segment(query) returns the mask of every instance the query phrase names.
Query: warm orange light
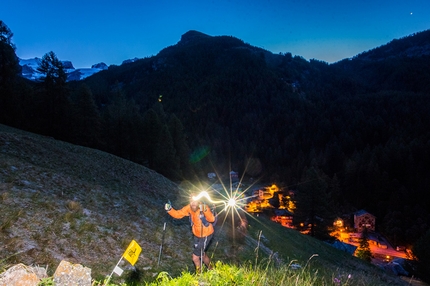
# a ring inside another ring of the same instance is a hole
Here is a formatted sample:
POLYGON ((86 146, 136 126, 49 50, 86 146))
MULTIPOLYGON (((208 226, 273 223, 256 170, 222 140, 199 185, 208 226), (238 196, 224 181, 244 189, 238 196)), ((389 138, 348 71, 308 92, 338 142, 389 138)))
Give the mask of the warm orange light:
POLYGON ((343 227, 343 220, 339 219, 335 221, 334 224, 336 227, 343 227))
MULTIPOLYGON (((270 204, 269 200, 273 198, 276 192, 279 192, 279 187, 274 184, 273 185, 265 187, 261 189, 254 191, 253 195, 254 199, 245 206, 245 210, 248 212, 259 212, 264 209, 271 208, 275 208, 270 204)), ((280 204, 279 209, 286 209, 293 214, 296 207, 293 201, 290 196, 277 193, 279 204, 280 204)))

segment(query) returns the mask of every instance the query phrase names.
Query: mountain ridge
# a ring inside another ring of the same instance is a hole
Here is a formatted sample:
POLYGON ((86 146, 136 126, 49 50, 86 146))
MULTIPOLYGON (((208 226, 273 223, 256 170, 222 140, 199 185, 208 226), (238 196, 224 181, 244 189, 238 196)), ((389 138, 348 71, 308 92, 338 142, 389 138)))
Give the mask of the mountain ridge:
MULTIPOLYGON (((109 68, 105 63, 101 63, 95 64, 90 68, 81 68, 75 69, 71 61, 61 61, 66 72, 68 81, 78 80, 82 80, 89 76, 101 71, 109 68)), ((38 70, 41 60, 41 58, 36 57, 29 59, 19 59, 19 64, 22 69, 21 75, 25 78, 34 81, 39 81, 43 78, 43 74, 41 74, 38 70)))
MULTIPOLYGON (((430 30, 426 30, 409 35, 399 39, 394 39, 388 43, 356 55, 350 58, 343 59, 331 64, 332 65, 349 59, 372 60, 381 60, 388 57, 395 57, 394 52, 397 56, 418 57, 424 55, 430 55, 430 42, 428 41, 430 30), (417 42, 415 41, 403 47, 404 50, 390 49, 390 47, 401 41, 405 41, 413 38, 419 37, 422 42, 426 42, 425 46, 421 44, 421 48, 414 48, 412 44, 417 42)), ((267 59, 271 58, 275 65, 281 62, 279 54, 275 54, 267 50, 246 44, 241 40, 232 36, 211 36, 195 30, 189 30, 181 36, 180 41, 175 46, 186 45, 213 38, 230 38, 238 43, 243 44, 242 48, 247 48, 256 52, 263 52, 267 59)), ((91 68, 74 68, 71 61, 62 61, 68 76, 68 81, 80 81, 100 71, 108 69, 107 65, 103 63, 94 64, 91 68)), ((22 70, 22 76, 33 81, 40 79, 42 75, 37 71, 37 63, 41 59, 36 57, 31 59, 19 59, 22 70)), ((141 59, 136 57, 132 59, 124 60, 122 64, 132 63, 141 59)), ((168 46, 160 51, 157 56, 165 50, 169 48, 168 46)))
POLYGON ((364 60, 375 60, 379 61, 385 59, 396 56, 397 57, 417 57, 426 56, 430 55, 430 29, 429 29, 406 36, 399 39, 394 39, 388 43, 372 49, 366 52, 363 52, 353 57, 353 59, 364 60))

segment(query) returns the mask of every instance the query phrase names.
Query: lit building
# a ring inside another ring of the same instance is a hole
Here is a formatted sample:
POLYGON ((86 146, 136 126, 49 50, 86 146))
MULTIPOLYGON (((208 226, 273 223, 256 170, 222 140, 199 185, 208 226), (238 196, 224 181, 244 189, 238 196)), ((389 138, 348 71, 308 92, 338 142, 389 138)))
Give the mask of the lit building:
POLYGON ((364 210, 361 210, 354 213, 354 228, 355 228, 357 232, 361 232, 365 229, 372 231, 375 231, 375 225, 376 217, 373 215, 364 210))

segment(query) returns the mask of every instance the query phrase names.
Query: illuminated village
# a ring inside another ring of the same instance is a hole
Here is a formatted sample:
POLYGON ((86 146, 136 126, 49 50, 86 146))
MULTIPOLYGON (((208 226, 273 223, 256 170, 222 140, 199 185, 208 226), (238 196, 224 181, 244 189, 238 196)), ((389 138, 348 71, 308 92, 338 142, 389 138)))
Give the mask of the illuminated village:
POLYGON ((252 197, 253 199, 246 204, 245 209, 248 213, 260 213, 266 209, 273 209, 274 214, 271 218, 271 220, 279 223, 285 227, 294 228, 293 223, 293 216, 295 205, 292 199, 293 192, 285 196, 276 185, 272 185, 255 191, 253 192, 252 197), (275 197, 273 196, 278 196, 279 206, 277 209, 269 202, 275 197))
MULTIPOLYGON (((361 210, 354 213, 353 217, 352 226, 347 220, 340 218, 335 219, 330 230, 330 234, 335 240, 333 246, 340 249, 355 255, 360 243, 361 234, 365 229, 369 234, 368 238, 370 250, 374 259, 386 263, 391 261, 395 258, 407 258, 411 259, 411 252, 403 246, 390 246, 389 242, 381 235, 375 232, 376 217, 364 210, 361 210)), ((263 212, 266 214, 270 213, 270 220, 278 223, 287 228, 296 229, 293 223, 293 218, 296 207, 294 201, 294 191, 283 192, 278 186, 274 185, 269 186, 253 191, 250 199, 247 203, 244 208, 248 213, 258 216, 263 212)), ((300 223, 301 228, 300 232, 304 234, 309 234, 309 228, 304 227, 304 223, 300 223)))

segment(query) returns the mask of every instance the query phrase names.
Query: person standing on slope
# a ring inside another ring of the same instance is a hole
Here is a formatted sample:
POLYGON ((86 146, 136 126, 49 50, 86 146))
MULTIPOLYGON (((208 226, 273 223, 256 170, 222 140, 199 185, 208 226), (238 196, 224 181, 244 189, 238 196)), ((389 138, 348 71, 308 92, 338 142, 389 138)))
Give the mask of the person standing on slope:
POLYGON ((207 205, 193 199, 194 195, 190 195, 190 203, 178 210, 174 209, 171 205, 170 202, 165 204, 165 209, 169 215, 176 219, 180 219, 186 216, 189 216, 191 221, 192 231, 194 238, 192 259, 196 268, 196 273, 200 273, 203 262, 209 270, 213 268, 210 263, 210 259, 205 252, 213 236, 214 228, 212 224, 215 220, 215 216, 207 205))

